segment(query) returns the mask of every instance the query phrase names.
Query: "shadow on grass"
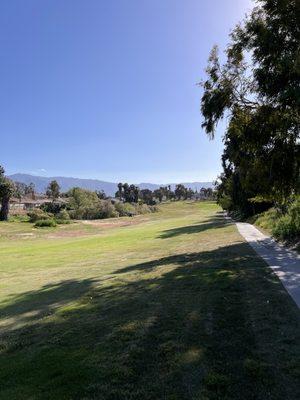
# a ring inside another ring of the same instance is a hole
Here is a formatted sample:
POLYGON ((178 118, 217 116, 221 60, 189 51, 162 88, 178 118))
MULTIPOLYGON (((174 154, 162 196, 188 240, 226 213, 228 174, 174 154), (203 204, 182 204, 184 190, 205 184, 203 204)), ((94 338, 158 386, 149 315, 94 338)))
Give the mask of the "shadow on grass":
POLYGON ((7 318, 20 316, 19 322, 21 318, 24 322, 26 320, 39 319, 53 313, 55 309, 64 304, 66 304, 79 298, 92 287, 93 280, 89 279, 86 279, 81 281, 73 280, 67 280, 60 282, 45 285, 37 291, 29 291, 13 297, 14 298, 8 300, 9 305, 0 304, 0 318, 7 318))
POLYGON ((33 316, 28 327, 12 329, 1 336, 0 370, 1 390, 0 399, 129 399, 133 400, 148 399, 231 399, 298 399, 299 395, 296 371, 297 364, 299 323, 298 312, 277 279, 246 244, 242 243, 209 251, 166 257, 134 265, 115 271, 114 278, 100 282, 96 280, 66 281, 10 300, 11 304, 0 308, 3 315, 19 318, 22 312, 52 310, 54 315, 37 318, 33 316), (61 311, 55 307, 58 302, 63 304, 76 301, 76 305, 61 311))
POLYGON ((193 234, 203 232, 210 229, 223 228, 229 225, 232 225, 232 222, 224 219, 223 213, 217 213, 215 217, 207 219, 200 223, 195 225, 189 225, 172 229, 169 229, 162 232, 159 237, 163 239, 170 238, 181 235, 189 234, 193 234))

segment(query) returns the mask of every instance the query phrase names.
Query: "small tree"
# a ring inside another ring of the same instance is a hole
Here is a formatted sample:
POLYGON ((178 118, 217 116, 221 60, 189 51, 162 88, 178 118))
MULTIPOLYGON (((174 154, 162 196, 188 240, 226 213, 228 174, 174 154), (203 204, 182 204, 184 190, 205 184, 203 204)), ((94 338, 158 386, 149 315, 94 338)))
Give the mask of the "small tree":
POLYGON ((25 184, 21 182, 14 182, 15 189, 14 192, 14 196, 17 197, 21 202, 22 197, 25 195, 26 191, 26 184, 25 184))
POLYGON ((32 199, 35 199, 35 187, 34 183, 30 183, 29 185, 26 185, 25 191, 25 195, 30 195, 32 199))
POLYGON ((132 184, 131 184, 129 188, 129 196, 130 202, 135 203, 137 203, 139 198, 139 188, 136 186, 132 184))
POLYGON ((60 187, 56 180, 54 180, 50 182, 47 188, 46 194, 48 198, 50 198, 54 201, 59 197, 60 191, 60 187))
POLYGON ((14 187, 13 182, 4 176, 5 169, 1 166, 0 167, 0 199, 1 205, 0 216, 0 220, 5 221, 8 219, 9 209, 9 202, 10 198, 14 192, 14 187))
POLYGON ((120 199, 121 202, 123 199, 123 185, 120 181, 117 186, 118 186, 118 190, 115 194, 115 197, 120 199))

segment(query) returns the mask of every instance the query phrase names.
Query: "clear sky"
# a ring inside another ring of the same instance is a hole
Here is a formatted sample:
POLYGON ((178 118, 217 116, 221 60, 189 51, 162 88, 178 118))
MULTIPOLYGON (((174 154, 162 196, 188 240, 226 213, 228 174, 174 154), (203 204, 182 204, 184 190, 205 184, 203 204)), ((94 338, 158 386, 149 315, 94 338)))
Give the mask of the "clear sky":
POLYGON ((201 129, 201 116, 199 110, 201 91, 195 84, 203 77, 209 51, 215 43, 223 49, 228 41, 228 33, 252 6, 251 0, 20 0, 2 0, 0 6, 0 161, 8 173, 23 172, 47 176, 55 175, 96 178, 112 181, 153 182, 205 181, 215 179, 220 170, 222 125, 215 141, 210 141, 201 129))

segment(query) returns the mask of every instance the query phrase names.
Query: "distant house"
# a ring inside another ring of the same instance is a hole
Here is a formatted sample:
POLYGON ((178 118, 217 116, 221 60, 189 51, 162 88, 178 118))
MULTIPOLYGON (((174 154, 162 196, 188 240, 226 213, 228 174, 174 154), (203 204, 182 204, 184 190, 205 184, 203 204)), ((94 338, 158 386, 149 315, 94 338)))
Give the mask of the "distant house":
MULTIPOLYGON (((19 211, 26 211, 39 207, 44 204, 50 203, 53 201, 52 200, 46 197, 42 197, 40 196, 35 199, 29 198, 24 198, 18 199, 20 198, 12 197, 10 200, 10 210, 18 212, 19 211)), ((58 203, 64 203, 67 201, 64 199, 59 199, 54 202, 58 203)))

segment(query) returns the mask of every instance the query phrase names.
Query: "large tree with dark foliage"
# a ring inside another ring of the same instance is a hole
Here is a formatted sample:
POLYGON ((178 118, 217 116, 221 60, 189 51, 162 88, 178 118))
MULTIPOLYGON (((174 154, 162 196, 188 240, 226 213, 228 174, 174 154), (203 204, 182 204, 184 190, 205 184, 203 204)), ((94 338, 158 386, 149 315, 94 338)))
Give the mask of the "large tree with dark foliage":
POLYGON ((52 199, 53 201, 57 200, 60 194, 60 187, 57 181, 55 180, 54 180, 50 182, 47 188, 46 193, 47 197, 52 199))
POLYGON ((182 184, 177 184, 175 188, 175 196, 177 200, 186 199, 187 199, 188 193, 188 189, 182 184))
POLYGON ((145 204, 149 205, 153 205, 155 203, 153 199, 154 197, 154 196, 153 192, 149 189, 144 189, 140 190, 140 195, 139 193, 140 198, 145 204))
POLYGON ((5 172, 4 168, 0 165, 0 202, 1 206, 0 213, 0 221, 4 221, 8 219, 9 209, 9 201, 14 192, 14 187, 13 182, 6 178, 4 174, 5 172))
POLYGON ((132 203, 137 203, 139 199, 139 191, 140 191, 138 187, 132 184, 130 185, 127 183, 121 184, 123 183, 119 183, 118 186, 118 190, 115 195, 116 198, 118 198, 122 201, 132 203))
POLYGON ((206 81, 202 83, 204 90, 201 105, 201 109, 204 120, 202 125, 208 135, 213 139, 217 123, 225 116, 229 121, 224 137, 225 148, 222 158, 223 170, 218 183, 218 199, 225 208, 238 211, 245 215, 257 212, 266 205, 276 204, 284 208, 291 194, 299 193, 299 177, 300 155, 299 143, 300 107, 300 0, 260 0, 252 12, 231 34, 231 41, 226 50, 226 63, 220 64, 218 50, 214 47, 209 58, 206 81))

